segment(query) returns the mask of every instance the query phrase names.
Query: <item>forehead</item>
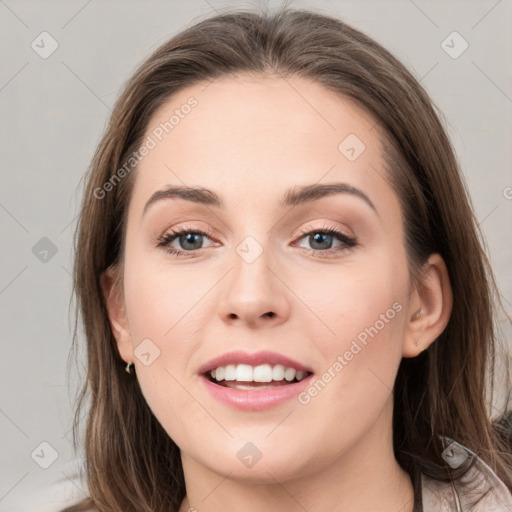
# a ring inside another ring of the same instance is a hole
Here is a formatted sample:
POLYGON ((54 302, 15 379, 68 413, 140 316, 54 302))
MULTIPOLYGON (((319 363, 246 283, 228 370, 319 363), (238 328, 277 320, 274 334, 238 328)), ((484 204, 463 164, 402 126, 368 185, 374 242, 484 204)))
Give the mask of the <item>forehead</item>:
POLYGON ((381 154, 382 147, 375 121, 372 116, 348 99, 329 91, 319 84, 308 79, 293 77, 286 78, 248 75, 225 77, 185 88, 168 99, 155 113, 148 124, 144 138, 152 147, 139 163, 132 198, 133 208, 142 211, 146 199, 160 188, 170 185, 199 186, 222 192, 223 196, 239 202, 250 197, 259 202, 264 198, 281 198, 283 191, 293 185, 345 181, 354 186, 368 190, 386 185, 381 154))

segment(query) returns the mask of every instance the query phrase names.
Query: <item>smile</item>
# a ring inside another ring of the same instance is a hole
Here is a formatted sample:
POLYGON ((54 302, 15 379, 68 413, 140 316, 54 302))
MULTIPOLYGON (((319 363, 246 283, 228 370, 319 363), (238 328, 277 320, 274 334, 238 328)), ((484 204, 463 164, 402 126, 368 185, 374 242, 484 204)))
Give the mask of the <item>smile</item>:
POLYGON ((279 385, 285 385, 292 382, 299 382, 311 373, 303 370, 298 370, 292 367, 286 367, 280 364, 275 365, 265 364, 254 366, 246 364, 231 364, 226 366, 220 366, 210 371, 209 374, 211 381, 225 387, 240 389, 270 388, 279 385))
POLYGON ((298 362, 283 355, 267 351, 250 354, 242 351, 235 351, 223 355, 210 361, 201 367, 198 372, 201 381, 206 388, 211 397, 225 405, 247 411, 256 411, 271 408, 294 398, 310 384, 313 376, 311 369, 298 362))

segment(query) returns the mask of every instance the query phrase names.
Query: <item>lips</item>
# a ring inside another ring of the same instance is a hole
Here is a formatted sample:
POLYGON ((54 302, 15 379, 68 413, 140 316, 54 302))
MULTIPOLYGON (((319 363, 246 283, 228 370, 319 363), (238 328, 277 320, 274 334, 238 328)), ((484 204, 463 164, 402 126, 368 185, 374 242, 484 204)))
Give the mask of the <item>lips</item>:
POLYGON ((216 400, 230 407, 245 411, 262 411, 266 409, 275 407, 294 398, 312 382, 313 373, 309 367, 286 356, 274 352, 266 351, 251 354, 241 351, 235 351, 223 355, 209 361, 198 370, 200 381, 210 395, 216 400))

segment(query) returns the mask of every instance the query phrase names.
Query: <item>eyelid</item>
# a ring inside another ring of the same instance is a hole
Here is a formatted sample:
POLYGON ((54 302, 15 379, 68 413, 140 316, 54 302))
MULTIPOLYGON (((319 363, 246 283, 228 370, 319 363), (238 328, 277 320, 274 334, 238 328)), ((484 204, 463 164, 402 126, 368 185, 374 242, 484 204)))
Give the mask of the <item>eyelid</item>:
POLYGON ((320 226, 313 225, 309 225, 305 227, 300 228, 299 235, 303 236, 314 232, 335 231, 343 235, 348 238, 355 238, 355 235, 349 230, 344 229, 334 224, 330 224, 325 220, 324 223, 320 226))
POLYGON ((190 232, 200 234, 205 236, 213 240, 216 238, 212 230, 208 228, 201 228, 195 227, 188 225, 180 226, 174 228, 169 228, 162 233, 157 239, 157 246, 164 245, 167 239, 172 238, 176 239, 183 234, 190 233, 190 232))

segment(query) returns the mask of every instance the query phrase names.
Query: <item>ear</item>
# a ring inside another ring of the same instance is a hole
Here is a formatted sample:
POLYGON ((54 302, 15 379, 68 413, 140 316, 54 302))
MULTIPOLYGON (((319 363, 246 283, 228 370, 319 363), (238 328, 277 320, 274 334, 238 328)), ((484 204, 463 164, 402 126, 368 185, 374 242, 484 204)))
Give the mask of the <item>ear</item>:
POLYGON ((432 254, 426 263, 411 296, 410 306, 411 316, 407 326, 403 345, 402 356, 408 358, 415 357, 430 346, 446 328, 452 311, 453 303, 453 296, 448 272, 443 258, 438 254, 432 254))
POLYGON ((118 267, 110 267, 100 275, 100 282, 113 334, 117 343, 118 350, 123 360, 127 363, 133 361, 133 350, 129 325, 121 290, 120 288, 121 278, 118 267))

